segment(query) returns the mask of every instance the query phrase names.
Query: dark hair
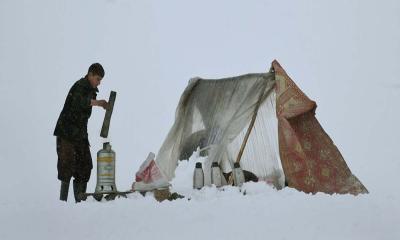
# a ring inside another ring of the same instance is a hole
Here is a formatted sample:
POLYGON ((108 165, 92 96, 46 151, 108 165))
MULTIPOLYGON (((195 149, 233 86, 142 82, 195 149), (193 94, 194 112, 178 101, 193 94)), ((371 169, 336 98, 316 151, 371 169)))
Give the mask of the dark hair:
POLYGON ((89 67, 88 72, 89 73, 90 71, 93 75, 97 75, 103 78, 105 74, 104 70, 101 64, 99 63, 94 63, 89 67))

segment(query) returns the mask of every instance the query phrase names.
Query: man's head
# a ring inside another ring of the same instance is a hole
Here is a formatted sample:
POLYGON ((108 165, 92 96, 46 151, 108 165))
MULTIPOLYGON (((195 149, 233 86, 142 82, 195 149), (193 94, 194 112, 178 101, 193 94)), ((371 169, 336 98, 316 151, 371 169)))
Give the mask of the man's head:
POLYGON ((105 73, 103 68, 101 64, 97 63, 94 63, 89 67, 87 76, 90 83, 93 88, 95 88, 100 85, 100 83, 105 73))

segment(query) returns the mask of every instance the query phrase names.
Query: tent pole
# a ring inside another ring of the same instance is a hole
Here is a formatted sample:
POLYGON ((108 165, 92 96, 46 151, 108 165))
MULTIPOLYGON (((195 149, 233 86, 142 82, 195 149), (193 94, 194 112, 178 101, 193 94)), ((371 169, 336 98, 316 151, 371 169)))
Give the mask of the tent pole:
POLYGON ((241 145, 241 146, 240 150, 238 154, 235 162, 239 163, 243 154, 244 150, 251 132, 253 128, 257 115, 258 110, 260 105, 263 94, 262 94, 257 102, 257 104, 254 111, 252 118, 250 123, 243 141, 241 145))
MULTIPOLYGON (((235 162, 240 163, 241 158, 242 156, 249 137, 254 125, 257 115, 258 111, 262 101, 265 94, 265 90, 268 84, 266 84, 265 88, 264 88, 262 93, 261 93, 259 98, 256 104, 252 118, 248 128, 240 149, 235 162)), ((234 184, 233 183, 233 171, 229 178, 228 183, 230 185, 234 184)), ((269 90, 268 93, 270 92, 269 90)))

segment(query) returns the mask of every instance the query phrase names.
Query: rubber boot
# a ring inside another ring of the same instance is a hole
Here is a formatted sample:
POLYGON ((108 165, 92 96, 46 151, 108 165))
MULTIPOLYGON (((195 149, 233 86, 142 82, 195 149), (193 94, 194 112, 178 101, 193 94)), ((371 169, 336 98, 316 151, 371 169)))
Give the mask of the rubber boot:
POLYGON ((67 201, 68 197, 69 186, 69 182, 67 182, 61 181, 60 196, 60 200, 63 201, 67 201))
POLYGON ((82 183, 76 182, 75 180, 73 181, 74 195, 76 203, 83 201, 81 200, 85 201, 86 200, 86 196, 84 194, 86 193, 87 183, 82 183))

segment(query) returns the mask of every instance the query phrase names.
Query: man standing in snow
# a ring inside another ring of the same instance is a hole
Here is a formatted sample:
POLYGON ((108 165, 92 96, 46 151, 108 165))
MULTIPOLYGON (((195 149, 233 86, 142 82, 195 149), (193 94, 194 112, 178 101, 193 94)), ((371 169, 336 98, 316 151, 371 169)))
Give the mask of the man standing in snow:
POLYGON ((109 104, 104 100, 96 100, 98 90, 97 86, 99 86, 101 81, 104 76, 104 70, 100 63, 94 63, 89 67, 87 75, 76 82, 69 91, 63 108, 57 122, 54 133, 56 137, 58 160, 57 166, 58 172, 58 178, 61 182, 60 196, 60 200, 67 201, 70 180, 74 176, 73 186, 74 194, 76 202, 80 202, 81 193, 85 193, 92 169, 93 168, 91 154, 89 149, 90 145, 88 139, 87 126, 92 110, 92 106, 100 106, 107 110, 109 104))

